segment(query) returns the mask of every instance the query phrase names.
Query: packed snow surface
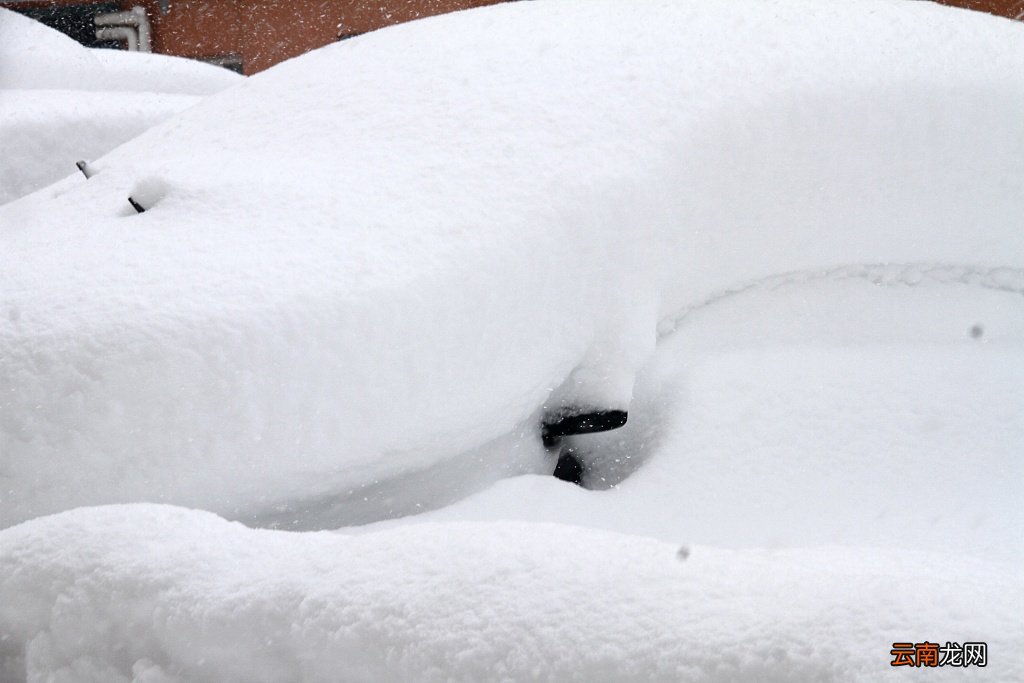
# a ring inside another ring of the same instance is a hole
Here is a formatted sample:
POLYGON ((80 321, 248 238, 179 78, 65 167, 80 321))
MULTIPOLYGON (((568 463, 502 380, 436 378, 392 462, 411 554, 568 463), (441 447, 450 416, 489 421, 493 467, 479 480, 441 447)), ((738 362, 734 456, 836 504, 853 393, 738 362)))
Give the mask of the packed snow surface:
POLYGON ((0 666, 0 680, 160 683, 220 681, 876 681, 908 675, 889 665, 892 642, 987 641, 990 665, 970 670, 971 679, 1010 682, 1024 678, 1024 535, 1022 531, 1024 395, 1024 26, 921 2, 616 2, 550 1, 496 6, 396 27, 296 58, 200 103, 95 162, 93 179, 72 178, 0 209, 0 388, 0 666), (564 405, 630 408, 630 424, 615 433, 569 438, 591 491, 557 481, 537 430, 542 411, 564 405), (249 528, 221 517, 295 530, 366 526, 304 533, 249 528))
POLYGON ((240 76, 218 67, 169 56, 85 48, 67 36, 19 14, 0 8, 0 204, 16 199, 75 172, 75 161, 95 159, 159 122, 197 102, 199 97, 221 90, 242 80, 240 76))

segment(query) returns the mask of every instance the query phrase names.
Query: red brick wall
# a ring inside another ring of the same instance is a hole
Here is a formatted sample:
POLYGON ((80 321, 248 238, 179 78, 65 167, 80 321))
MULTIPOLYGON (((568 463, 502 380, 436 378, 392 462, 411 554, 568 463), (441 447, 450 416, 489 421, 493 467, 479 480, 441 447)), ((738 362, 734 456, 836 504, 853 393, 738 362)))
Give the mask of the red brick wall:
MULTIPOLYGON (((153 29, 153 50, 160 53, 199 58, 210 58, 228 55, 241 55, 246 74, 258 72, 286 59, 337 40, 340 34, 357 34, 422 17, 494 3, 500 0, 327 0, 170 0, 168 13, 162 13, 160 0, 120 0, 124 10, 138 4, 145 7, 153 29)), ((34 5, 89 4, 95 0, 41 0, 37 2, 19 3, 21 7, 34 5)), ((0 2, 0 6, 13 6, 14 2, 0 2)))
POLYGON ((154 28, 154 51, 182 56, 206 58, 229 54, 242 55, 245 73, 250 74, 267 68, 283 60, 336 41, 341 34, 356 34, 425 16, 493 3, 498 0, 379 0, 373 3, 362 0, 213 0, 172 0, 168 14, 161 14, 159 0, 139 0, 125 5, 140 4, 146 7, 154 28))
POLYGON ((943 4, 971 9, 1016 19, 1024 19, 1024 0, 933 0, 943 4))

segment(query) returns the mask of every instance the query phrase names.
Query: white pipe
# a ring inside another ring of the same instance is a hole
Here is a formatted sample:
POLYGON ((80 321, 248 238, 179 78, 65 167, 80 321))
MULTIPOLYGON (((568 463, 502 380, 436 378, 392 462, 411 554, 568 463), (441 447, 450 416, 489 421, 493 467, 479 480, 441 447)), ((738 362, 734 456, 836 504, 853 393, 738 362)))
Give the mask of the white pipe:
POLYGON ((151 39, 151 26, 144 8, 140 6, 134 6, 130 12, 137 17, 137 27, 139 39, 139 45, 140 51, 147 52, 152 52, 151 39))
POLYGON ((134 25, 137 19, 136 15, 128 11, 105 13, 95 15, 93 22, 97 26, 112 26, 129 24, 134 25))
POLYGON ((123 40, 127 42, 127 51, 139 51, 139 35, 133 27, 127 26, 116 25, 105 27, 97 28, 95 32, 97 40, 123 40))
MULTIPOLYGON (((127 28, 134 32, 136 50, 146 52, 152 52, 151 39, 151 26, 145 11, 141 6, 136 6, 127 11, 99 14, 94 17, 94 24, 98 27, 113 29, 127 28)), ((98 38, 101 29, 97 29, 98 38)))

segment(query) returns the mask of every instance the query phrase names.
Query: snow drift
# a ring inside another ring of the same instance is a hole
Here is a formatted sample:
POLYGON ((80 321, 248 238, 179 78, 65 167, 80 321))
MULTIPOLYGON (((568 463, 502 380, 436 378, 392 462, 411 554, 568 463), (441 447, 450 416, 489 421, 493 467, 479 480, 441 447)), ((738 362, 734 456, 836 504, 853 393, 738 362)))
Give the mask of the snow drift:
POLYGON ((904 679, 909 672, 888 666, 890 644, 914 637, 971 639, 981 633, 988 639, 989 666, 967 670, 972 680, 1013 681, 1024 675, 1024 628, 1018 616, 1024 589, 1000 567, 946 553, 862 552, 840 548, 778 552, 735 552, 698 546, 684 549, 663 542, 565 526, 514 523, 427 525, 362 536, 252 530, 205 513, 140 504, 81 510, 27 523, 5 532, 0 565, 0 621, 11 635, 0 644, 0 677, 20 681, 21 671, 46 672, 50 682, 260 683, 362 681, 584 681, 589 683, 629 681, 832 681, 845 683, 904 679), (23 656, 11 642, 28 642, 23 656))

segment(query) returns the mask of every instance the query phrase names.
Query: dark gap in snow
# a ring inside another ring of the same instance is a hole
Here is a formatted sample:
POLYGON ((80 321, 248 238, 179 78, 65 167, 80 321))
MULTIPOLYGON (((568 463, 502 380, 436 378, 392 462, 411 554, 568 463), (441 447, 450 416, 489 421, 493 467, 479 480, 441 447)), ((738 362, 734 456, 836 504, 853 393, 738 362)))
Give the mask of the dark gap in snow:
POLYGON ((571 449, 565 449, 559 456, 553 475, 555 478, 582 486, 584 467, 580 460, 576 458, 571 449))
POLYGON ((584 475, 588 468, 584 460, 577 456, 572 442, 563 443, 565 437, 600 433, 619 429, 627 423, 628 411, 618 409, 592 410, 569 409, 546 415, 542 423, 541 432, 543 445, 550 451, 557 449, 558 459, 552 475, 556 478, 588 488, 584 482, 584 475))

